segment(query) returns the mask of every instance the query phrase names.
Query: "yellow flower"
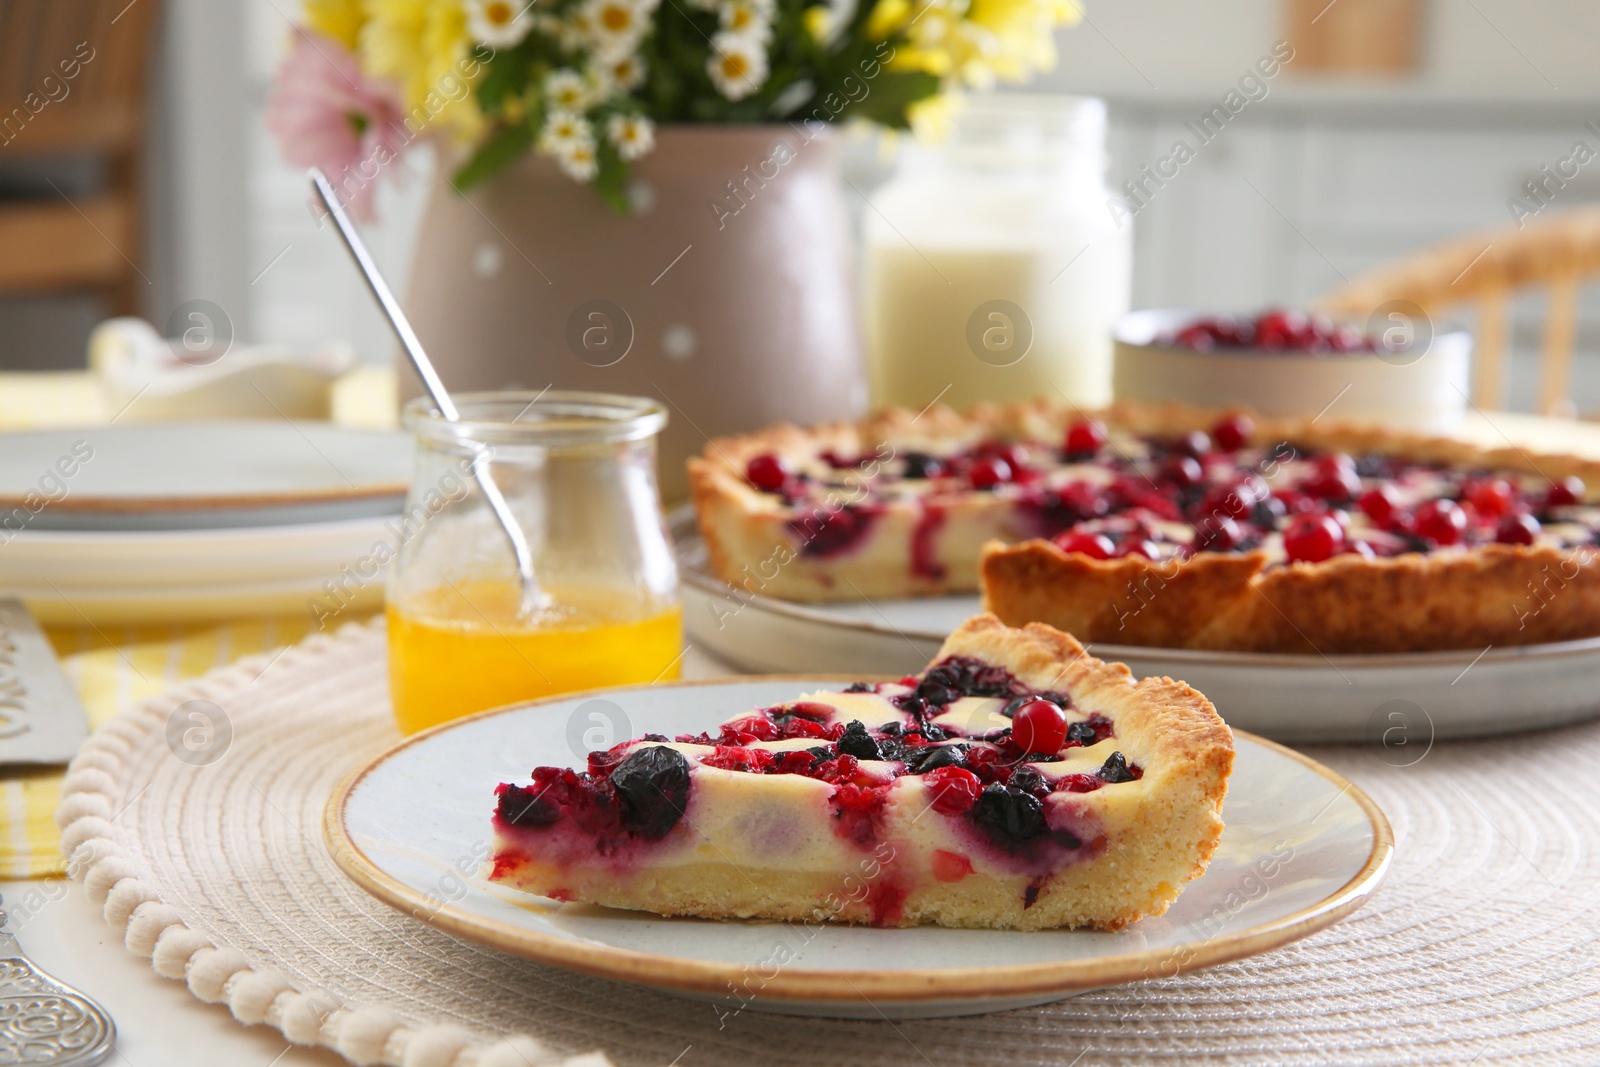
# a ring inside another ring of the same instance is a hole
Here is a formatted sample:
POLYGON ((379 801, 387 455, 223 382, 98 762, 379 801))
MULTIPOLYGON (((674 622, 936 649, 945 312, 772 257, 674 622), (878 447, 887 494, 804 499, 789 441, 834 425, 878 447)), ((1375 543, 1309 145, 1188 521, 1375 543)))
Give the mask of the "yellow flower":
POLYGON ((878 0, 868 20, 866 31, 868 38, 881 41, 903 27, 912 15, 912 5, 909 0, 878 0))
POLYGON ((472 95, 467 73, 472 66, 468 54, 472 44, 463 3, 459 0, 364 0, 367 21, 359 36, 364 68, 370 75, 391 78, 400 84, 408 115, 426 114, 430 123, 445 123, 467 137, 482 129, 482 119, 472 95))
POLYGON ((361 28, 365 20, 361 0, 305 0, 304 14, 307 25, 312 29, 336 40, 352 51, 356 48, 361 28))
POLYGON ((802 13, 802 24, 811 38, 815 41, 821 42, 826 39, 832 24, 830 9, 825 5, 818 4, 806 8, 802 13))
POLYGON ((968 46, 959 57, 963 78, 971 84, 986 84, 996 77, 1020 82, 1038 71, 1053 68, 1056 58, 1053 31, 1057 26, 1074 24, 1081 18, 1081 8, 1072 0, 972 0, 966 15, 969 30, 976 31, 963 36, 968 46))
POLYGON ((1069 25, 1081 19, 1080 0, 878 0, 868 24, 868 36, 898 38, 892 69, 924 71, 942 79, 977 87, 990 87, 997 79, 1020 81, 1055 64, 1054 30, 1058 26, 1069 25))
POLYGON ((938 94, 911 103, 907 108, 907 118, 914 136, 923 143, 936 143, 946 137, 955 114, 962 104, 958 94, 951 92, 938 94))

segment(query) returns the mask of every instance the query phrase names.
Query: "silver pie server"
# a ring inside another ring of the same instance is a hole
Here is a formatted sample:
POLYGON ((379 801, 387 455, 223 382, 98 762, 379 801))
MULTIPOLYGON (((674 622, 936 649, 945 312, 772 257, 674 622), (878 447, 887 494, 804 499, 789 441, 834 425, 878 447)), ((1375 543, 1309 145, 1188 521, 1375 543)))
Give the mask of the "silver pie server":
MULTIPOLYGON (((449 422, 459 421, 458 411, 397 300, 324 172, 313 166, 308 170, 315 191, 333 219, 338 232, 439 412, 449 422)), ((473 467, 474 476, 508 541, 514 555, 521 587, 520 614, 527 616, 547 605, 549 598, 540 589, 534 574, 532 554, 525 535, 491 474, 488 449, 479 447, 474 450, 473 467)))
POLYGON ((88 996, 48 975, 27 957, 8 927, 6 913, 0 909, 0 1064, 26 1064, 38 1067, 89 1067, 105 1060, 113 1050, 116 1037, 115 1025, 108 1012, 88 996))
POLYGON ((0 765, 38 764, 43 765, 67 763, 88 735, 88 718, 45 637, 21 601, 0 596, 0 765))

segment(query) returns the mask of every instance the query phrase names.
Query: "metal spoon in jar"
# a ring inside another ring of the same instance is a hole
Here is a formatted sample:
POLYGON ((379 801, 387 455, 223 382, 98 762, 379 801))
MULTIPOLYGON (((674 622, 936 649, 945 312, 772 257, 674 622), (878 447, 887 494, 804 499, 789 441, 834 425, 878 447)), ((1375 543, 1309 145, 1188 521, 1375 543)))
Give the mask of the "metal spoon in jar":
MULTIPOLYGON (((324 172, 313 166, 309 172, 315 191, 333 219, 347 248, 441 415, 448 421, 459 422, 459 413, 403 311, 324 172)), ((534 574, 532 554, 525 535, 492 477, 489 465, 490 450, 464 441, 474 449, 473 468, 474 476, 506 537, 514 554, 521 587, 520 611, 523 616, 530 615, 546 604, 549 598, 539 588, 534 574)))

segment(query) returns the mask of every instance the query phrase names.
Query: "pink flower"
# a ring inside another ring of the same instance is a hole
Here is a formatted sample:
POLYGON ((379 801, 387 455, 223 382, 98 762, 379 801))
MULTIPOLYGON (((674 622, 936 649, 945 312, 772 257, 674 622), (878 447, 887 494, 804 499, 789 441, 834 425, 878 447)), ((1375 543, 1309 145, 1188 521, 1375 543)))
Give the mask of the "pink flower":
POLYGON ((375 184, 386 166, 395 162, 412 138, 404 124, 403 109, 397 89, 363 76, 356 57, 338 41, 311 31, 296 29, 293 46, 279 70, 267 102, 266 121, 290 164, 323 168, 353 216, 363 221, 372 220, 375 184))

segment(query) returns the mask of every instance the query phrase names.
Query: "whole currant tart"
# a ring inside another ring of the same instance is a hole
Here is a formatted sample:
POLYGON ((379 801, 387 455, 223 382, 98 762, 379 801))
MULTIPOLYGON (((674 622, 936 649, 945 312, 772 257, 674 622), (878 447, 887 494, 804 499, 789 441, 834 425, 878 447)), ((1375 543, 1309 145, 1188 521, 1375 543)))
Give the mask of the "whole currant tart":
POLYGON ((1043 621, 1092 642, 1280 652, 1372 652, 1468 648, 1574 639, 1600 634, 1600 464, 1579 457, 1476 448, 1459 441, 1318 420, 1257 418, 1245 412, 1123 404, 1095 414, 1041 402, 953 411, 886 412, 858 423, 801 430, 790 426, 716 442, 689 465, 699 520, 714 570, 730 584, 780 598, 813 601, 948 594, 982 588, 986 607, 1009 624, 1043 621), (787 472, 780 486, 766 473, 776 464, 787 472))

